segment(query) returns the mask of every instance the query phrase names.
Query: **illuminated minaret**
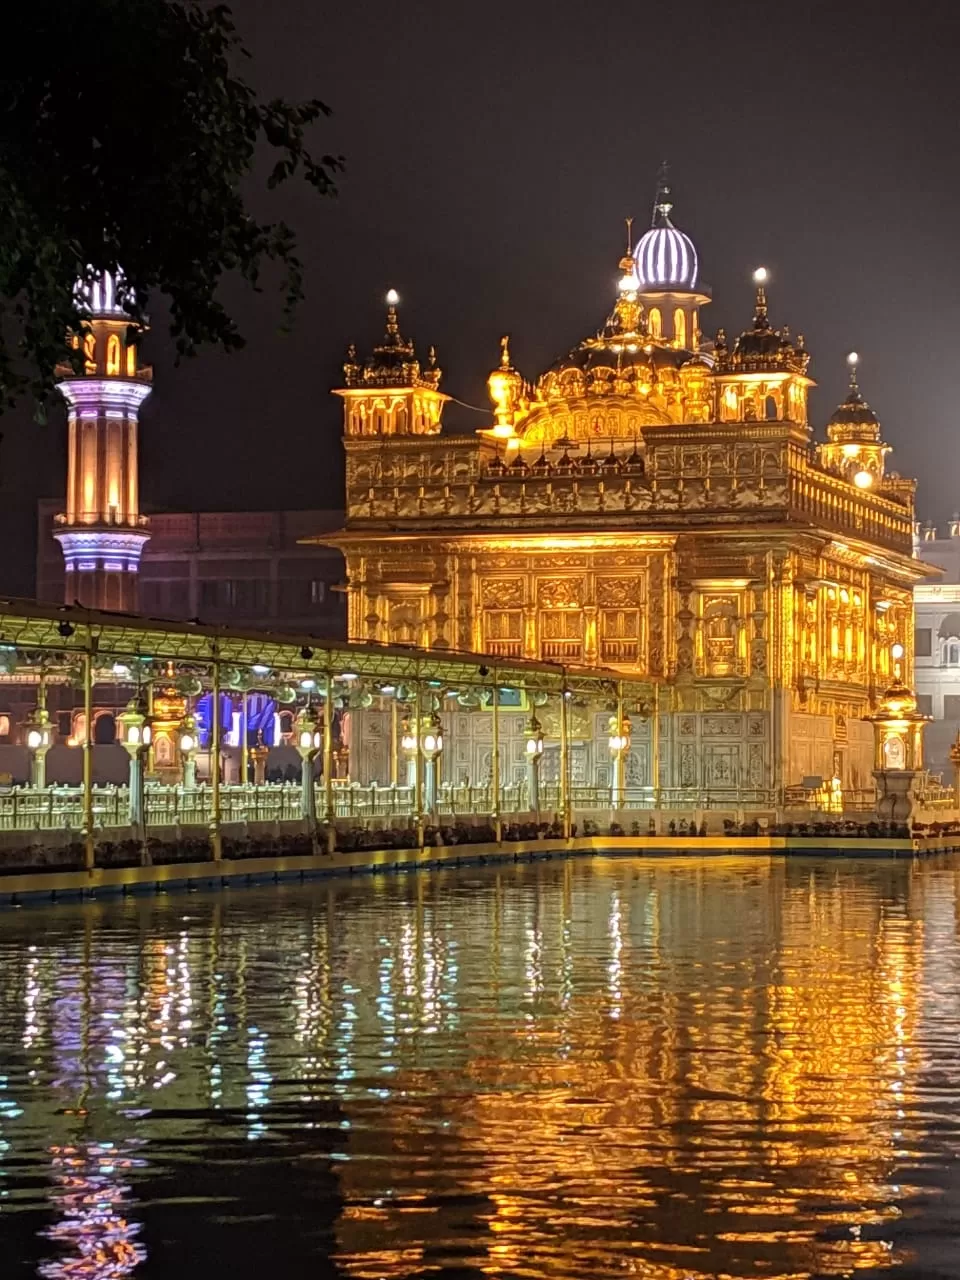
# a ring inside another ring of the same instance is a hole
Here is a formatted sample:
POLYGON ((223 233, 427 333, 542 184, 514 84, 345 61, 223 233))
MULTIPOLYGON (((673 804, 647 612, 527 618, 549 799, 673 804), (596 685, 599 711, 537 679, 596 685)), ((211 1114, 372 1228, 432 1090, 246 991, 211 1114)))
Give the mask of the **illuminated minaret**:
POLYGON ((68 405, 68 470, 66 510, 56 517, 55 536, 61 544, 65 561, 65 601, 90 607, 132 612, 137 610, 138 573, 142 550, 149 537, 146 520, 139 512, 138 469, 138 417, 140 407, 150 392, 152 369, 138 363, 137 337, 117 292, 117 276, 106 272, 81 289, 81 308, 90 314, 81 337, 71 338, 75 350, 83 343, 84 373, 78 374, 68 366, 58 368, 58 388, 68 405))

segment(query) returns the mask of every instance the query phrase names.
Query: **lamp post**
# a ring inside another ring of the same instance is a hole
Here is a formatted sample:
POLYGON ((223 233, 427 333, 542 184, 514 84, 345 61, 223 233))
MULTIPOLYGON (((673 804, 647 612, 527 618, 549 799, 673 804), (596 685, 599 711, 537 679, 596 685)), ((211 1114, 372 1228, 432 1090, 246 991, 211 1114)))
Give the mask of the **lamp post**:
POLYGON ((877 813, 882 820, 910 823, 915 805, 913 783, 922 766, 923 729, 931 717, 919 712, 916 696, 897 675, 880 699, 876 712, 863 718, 873 723, 875 739, 875 767, 873 775, 877 783, 877 813))
POLYGON ((49 714, 45 708, 44 693, 42 686, 38 691, 38 702, 33 719, 24 725, 24 740, 30 753, 30 785, 34 788, 41 790, 46 787, 46 771, 45 767, 46 755, 53 742, 54 730, 49 714))
POLYGON ((525 752, 527 764, 529 810, 539 816, 540 810, 540 763, 543 755, 544 747, 541 724, 535 715, 531 715, 525 729, 525 752))
POLYGON ((407 786, 416 787, 416 778, 418 742, 418 737, 416 729, 416 719, 404 714, 401 724, 400 746, 407 759, 407 786))
POLYGON ((307 825, 311 835, 314 836, 316 824, 316 809, 313 773, 313 761, 323 745, 323 736, 311 707, 307 706, 300 711, 295 722, 295 738, 297 749, 302 761, 301 792, 301 816, 307 825))
POLYGON ((422 719, 419 727, 420 748, 424 761, 424 805, 426 812, 432 816, 436 815, 438 795, 438 762, 443 749, 442 721, 437 713, 430 713, 422 719))
POLYGON ((136 699, 132 699, 124 710, 117 718, 122 744, 129 754, 129 823, 138 839, 145 841, 146 826, 144 797, 145 775, 145 763, 152 741, 152 724, 136 699))
POLYGON ((615 809, 621 808, 624 802, 624 758, 631 746, 631 723, 628 715, 619 707, 617 713, 610 717, 608 744, 612 759, 613 769, 613 778, 611 794, 611 806, 615 809))
POLYGON ((196 786, 196 753, 198 746, 198 738, 196 717, 191 713, 187 713, 182 719, 178 728, 178 746, 181 759, 182 773, 182 785, 185 790, 193 790, 196 786))

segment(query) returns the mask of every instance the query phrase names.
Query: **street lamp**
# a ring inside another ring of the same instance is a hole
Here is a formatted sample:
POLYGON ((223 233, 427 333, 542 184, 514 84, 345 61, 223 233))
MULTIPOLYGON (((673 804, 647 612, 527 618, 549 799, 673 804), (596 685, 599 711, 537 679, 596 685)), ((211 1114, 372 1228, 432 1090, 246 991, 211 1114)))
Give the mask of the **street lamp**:
POLYGON ((613 778, 611 798, 611 804, 614 809, 621 808, 624 800, 624 758, 631 746, 631 723, 628 715, 621 711, 610 717, 608 743, 613 765, 613 778))
POLYGON ((196 789, 196 754, 199 743, 196 717, 191 713, 187 713, 182 719, 178 728, 178 746, 180 754, 182 767, 182 785, 185 790, 196 789))
POLYGON ((544 748, 541 724, 535 715, 531 715, 525 728, 525 752, 527 763, 529 802, 530 811, 540 815, 539 770, 544 748))
POLYGON ((38 704, 33 719, 24 725, 24 741, 30 753, 30 785, 37 789, 44 789, 46 785, 45 761, 47 752, 52 744, 54 736, 54 728, 43 701, 42 690, 38 695, 38 704))
POLYGON ((406 715, 402 718, 401 727, 400 746, 407 758, 407 786, 416 787, 416 759, 418 747, 418 739, 415 719, 411 719, 410 715, 406 715))
POLYGON ((141 708, 137 699, 131 699, 126 708, 117 718, 121 741, 129 756, 129 823, 138 835, 145 832, 144 784, 145 760, 152 741, 152 726, 149 718, 141 708))
POLYGON ((433 815, 437 807, 438 760, 443 750, 442 721, 438 713, 430 713, 420 720, 420 747, 424 760, 424 806, 427 813, 433 815))
POLYGON ((312 834, 316 824, 316 809, 313 770, 313 761, 323 745, 323 736, 311 707, 309 705, 300 711, 295 721, 294 730, 295 743, 302 762, 301 788, 301 814, 312 834))

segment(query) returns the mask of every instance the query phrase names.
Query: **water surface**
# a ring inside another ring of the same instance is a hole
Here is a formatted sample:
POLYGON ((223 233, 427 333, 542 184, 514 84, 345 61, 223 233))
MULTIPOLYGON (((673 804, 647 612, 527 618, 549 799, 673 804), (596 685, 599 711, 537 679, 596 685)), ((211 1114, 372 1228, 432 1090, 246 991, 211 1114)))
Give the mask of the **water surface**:
POLYGON ((957 920, 958 862, 597 859, 10 911, 0 916, 0 1275, 58 1280, 253 1275, 276 1277, 607 1278, 799 1277, 892 1274, 919 1280, 960 1276, 960 952, 957 920))

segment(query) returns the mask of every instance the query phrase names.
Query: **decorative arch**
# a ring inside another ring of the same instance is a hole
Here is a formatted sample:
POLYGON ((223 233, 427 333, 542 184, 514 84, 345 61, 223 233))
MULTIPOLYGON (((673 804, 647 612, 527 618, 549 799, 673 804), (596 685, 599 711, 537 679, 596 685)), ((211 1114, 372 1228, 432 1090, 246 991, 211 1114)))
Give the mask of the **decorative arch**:
POLYGON ((93 729, 93 742, 98 745, 106 745, 113 744, 116 740, 116 722, 113 713, 108 711, 102 711, 95 714, 93 729))
POLYGON ((126 369, 127 375, 132 377, 136 375, 137 369, 137 352, 135 343, 131 343, 127 346, 126 353, 126 369))
POLYGON ((673 324, 674 340, 678 347, 685 348, 687 344, 687 334, 686 315, 682 308, 679 307, 674 310, 673 324))
POLYGON ((662 338, 662 317, 660 309, 656 307, 652 307, 648 313, 648 329, 649 335, 653 338, 658 339, 662 338))
POLYGON ((116 376, 120 374, 121 370, 121 349, 119 337, 115 334, 111 334, 108 338, 106 350, 106 373, 111 376, 116 376))

